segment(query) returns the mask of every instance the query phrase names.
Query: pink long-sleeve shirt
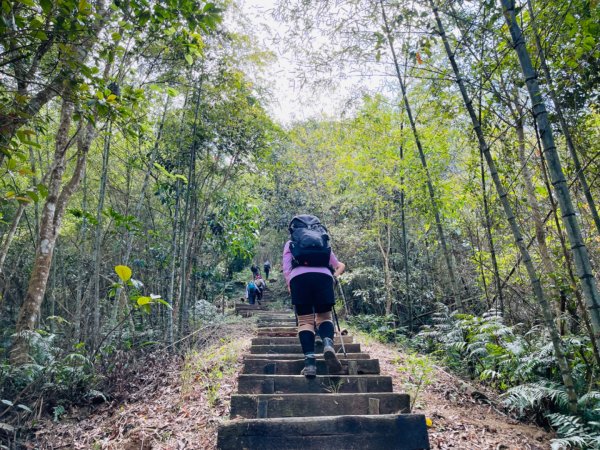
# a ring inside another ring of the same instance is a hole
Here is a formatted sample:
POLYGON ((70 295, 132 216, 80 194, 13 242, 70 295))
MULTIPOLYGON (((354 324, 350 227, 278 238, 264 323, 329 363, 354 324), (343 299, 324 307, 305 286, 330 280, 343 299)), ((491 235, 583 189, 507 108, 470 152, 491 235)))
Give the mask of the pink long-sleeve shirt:
MULTIPOLYGON (((334 277, 328 267, 316 267, 300 266, 293 268, 292 263, 293 257, 290 248, 291 241, 287 241, 284 246, 283 255, 283 260, 282 264, 283 268, 283 272, 286 282, 289 288, 291 279, 299 275, 307 273, 322 273, 334 277)), ((335 269, 339 266, 339 262, 333 251, 331 251, 329 265, 335 269)))

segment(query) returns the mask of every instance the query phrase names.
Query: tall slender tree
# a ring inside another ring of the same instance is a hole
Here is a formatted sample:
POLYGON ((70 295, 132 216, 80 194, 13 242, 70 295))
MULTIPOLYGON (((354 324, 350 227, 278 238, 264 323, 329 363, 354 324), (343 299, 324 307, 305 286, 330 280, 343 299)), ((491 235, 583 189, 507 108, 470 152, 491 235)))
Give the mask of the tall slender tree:
POLYGON ((539 86, 537 73, 534 68, 525 42, 525 38, 517 22, 514 0, 501 0, 502 9, 511 37, 513 46, 519 60, 531 102, 534 116, 538 127, 543 148, 543 155, 547 164, 551 181, 558 201, 573 254, 578 277, 580 281, 589 312, 596 340, 600 342, 600 296, 587 249, 582 237, 581 230, 574 208, 557 149, 554 140, 553 132, 545 105, 539 86))
POLYGON ((508 195, 500 179, 496 166, 475 111, 472 100, 466 88, 463 76, 459 68, 445 32, 439 13, 438 7, 433 0, 429 0, 429 4, 434 14, 437 26, 437 31, 441 38, 448 58, 456 78, 457 83, 477 137, 479 146, 486 159, 489 169, 516 243, 521 253, 523 262, 526 267, 535 296, 540 306, 546 327, 550 333, 557 363, 559 365, 563 382, 567 391, 569 402, 569 409, 573 412, 577 412, 577 396, 569 364, 554 319, 551 308, 548 302, 540 280, 528 250, 524 242, 522 234, 508 199, 508 195))

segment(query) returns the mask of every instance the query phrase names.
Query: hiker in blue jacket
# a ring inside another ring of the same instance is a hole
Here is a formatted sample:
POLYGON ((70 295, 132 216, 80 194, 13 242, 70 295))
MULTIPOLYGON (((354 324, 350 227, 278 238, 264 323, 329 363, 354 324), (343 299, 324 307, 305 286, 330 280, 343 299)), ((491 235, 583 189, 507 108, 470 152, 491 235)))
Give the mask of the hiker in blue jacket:
POLYGON ((258 290, 253 280, 252 280, 247 284, 246 289, 246 298, 248 299, 248 303, 251 305, 255 304, 255 303, 257 296, 257 292, 258 290))

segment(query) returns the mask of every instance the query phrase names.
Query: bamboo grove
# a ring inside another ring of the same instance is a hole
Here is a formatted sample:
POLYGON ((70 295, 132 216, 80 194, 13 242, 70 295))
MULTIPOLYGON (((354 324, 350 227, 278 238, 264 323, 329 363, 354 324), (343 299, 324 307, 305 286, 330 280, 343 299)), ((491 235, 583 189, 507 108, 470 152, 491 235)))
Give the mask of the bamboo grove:
MULTIPOLYGON (((150 352, 159 347, 177 353, 179 343, 199 328, 209 326, 235 301, 251 261, 278 260, 290 217, 298 213, 316 213, 329 227, 337 254, 350 268, 343 278, 348 322, 383 339, 436 355, 449 368, 490 385, 502 393, 507 407, 555 427, 561 436, 557 444, 592 448, 598 444, 600 345, 600 220, 596 203, 600 193, 600 7, 596 0, 554 1, 379 0, 315 1, 280 0, 271 13, 286 33, 271 40, 295 54, 295 75, 327 104, 331 92, 348 92, 343 112, 282 125, 268 113, 273 94, 262 77, 275 57, 243 23, 245 19, 235 2, 106 2, 29 0, 2 3, 0 30, 0 117, 1 171, 0 312, 3 385, 0 398, 11 400, 31 383, 49 376, 49 367, 76 366, 79 374, 102 373, 118 350, 150 352)), ((25 393, 28 401, 42 395, 64 398, 56 391, 25 393)), ((88 390, 103 385, 94 377, 86 379, 88 390)))

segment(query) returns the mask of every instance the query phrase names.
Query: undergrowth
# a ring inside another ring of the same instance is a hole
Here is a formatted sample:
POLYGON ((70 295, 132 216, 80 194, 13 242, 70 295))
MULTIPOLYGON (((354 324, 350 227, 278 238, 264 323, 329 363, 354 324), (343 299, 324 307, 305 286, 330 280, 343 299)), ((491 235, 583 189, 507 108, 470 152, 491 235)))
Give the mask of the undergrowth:
POLYGON ((242 350, 243 342, 230 336, 228 337, 219 339, 218 343, 213 344, 206 348, 189 350, 186 354, 184 363, 181 372, 181 397, 186 398, 193 392, 195 383, 199 383, 204 393, 209 406, 213 407, 220 403, 221 399, 219 393, 222 386, 222 381, 225 376, 234 374, 237 369, 236 362, 242 350))
POLYGON ((68 353, 58 346, 56 334, 41 330, 30 332, 31 361, 26 365, 12 366, 8 360, 0 360, 0 448, 14 448, 35 429, 40 421, 50 418, 57 422, 69 416, 74 408, 94 406, 107 401, 123 402, 146 385, 156 381, 155 372, 149 373, 150 369, 158 369, 177 354, 186 354, 186 364, 190 355, 202 355, 203 361, 194 360, 200 369, 197 376, 206 388, 209 403, 216 404, 219 381, 223 373, 230 369, 235 358, 235 349, 221 342, 217 348, 212 347, 217 335, 228 335, 228 330, 239 328, 240 317, 216 316, 212 322, 196 322, 198 328, 176 345, 165 348, 141 333, 131 336, 125 332, 120 334, 119 338, 107 343, 98 352, 92 353, 82 344, 73 345, 68 353))
MULTIPOLYGON (((600 382, 598 376, 599 368, 594 364, 591 343, 587 337, 571 335, 563 338, 566 354, 570 355, 571 368, 579 398, 577 415, 568 414, 566 393, 561 382, 560 370, 555 361, 552 344, 544 327, 540 325, 525 329, 520 324, 506 325, 499 311, 492 310, 480 316, 450 312, 446 306, 440 304, 429 325, 425 326, 416 336, 408 337, 404 329, 394 326, 394 316, 376 316, 362 315, 347 319, 350 323, 383 343, 396 343, 409 353, 416 352, 430 356, 459 375, 477 380, 500 392, 503 404, 517 418, 555 429, 559 437, 553 441, 553 448, 600 449, 600 382)), ((425 367, 416 362, 420 356, 409 356, 414 362, 402 368, 417 387, 420 383, 420 377, 412 375, 425 367)))

